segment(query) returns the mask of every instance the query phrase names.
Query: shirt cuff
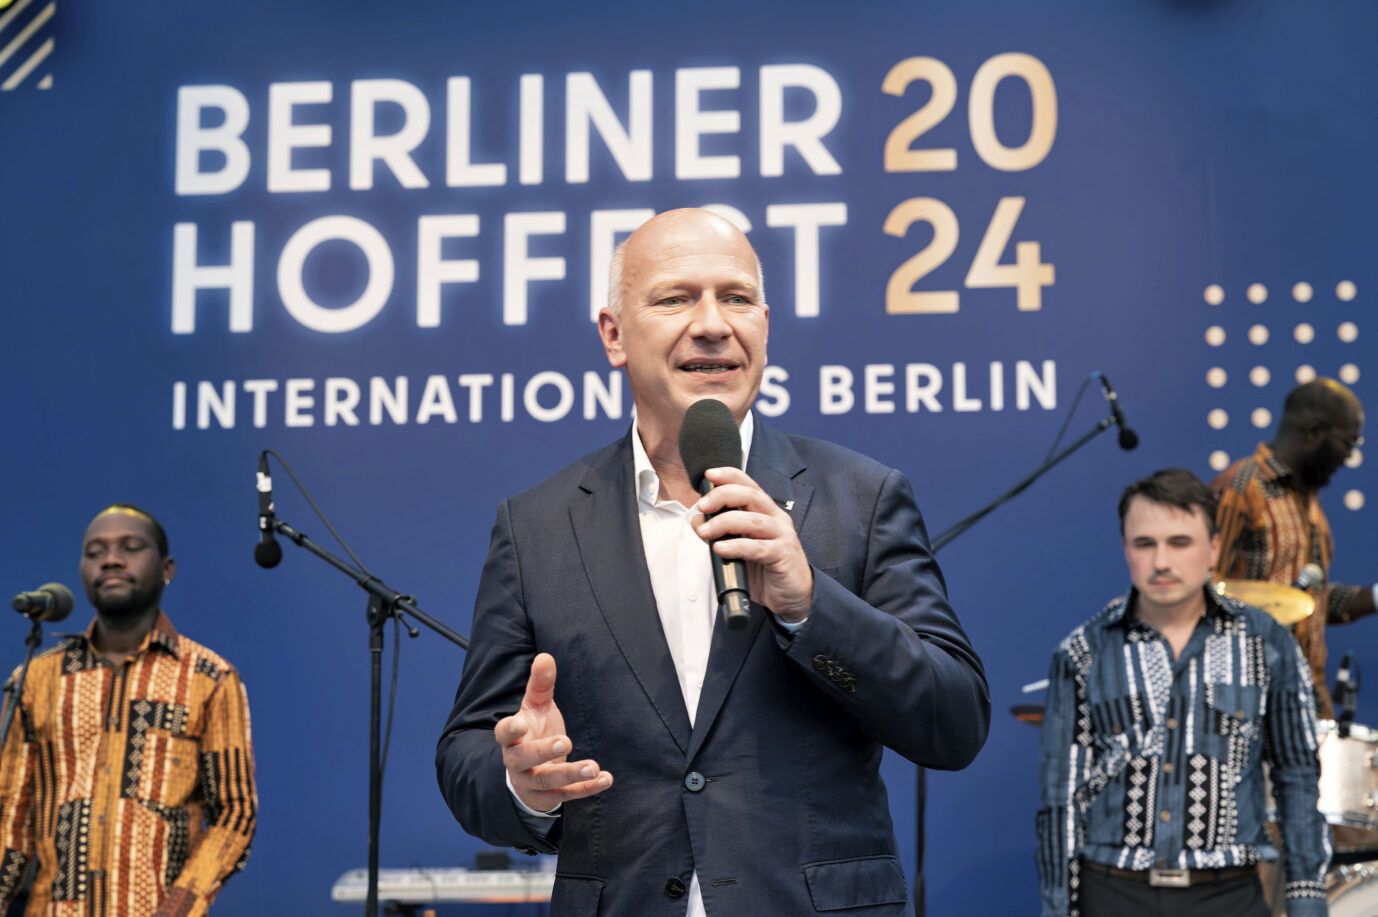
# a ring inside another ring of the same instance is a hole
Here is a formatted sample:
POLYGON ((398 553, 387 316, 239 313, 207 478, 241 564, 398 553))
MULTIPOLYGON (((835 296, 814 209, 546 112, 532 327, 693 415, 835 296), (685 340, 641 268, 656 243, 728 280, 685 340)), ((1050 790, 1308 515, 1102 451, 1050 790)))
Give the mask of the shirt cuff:
POLYGON ((528 827, 534 827, 539 826, 543 829, 548 827, 559 815, 560 804, 545 812, 535 810, 528 806, 519 798, 510 780, 510 773, 505 772, 505 782, 514 802, 528 827))
POLYGON ((796 634, 808 621, 807 617, 797 622, 788 622, 781 619, 778 615, 774 615, 775 622, 789 634, 796 634))

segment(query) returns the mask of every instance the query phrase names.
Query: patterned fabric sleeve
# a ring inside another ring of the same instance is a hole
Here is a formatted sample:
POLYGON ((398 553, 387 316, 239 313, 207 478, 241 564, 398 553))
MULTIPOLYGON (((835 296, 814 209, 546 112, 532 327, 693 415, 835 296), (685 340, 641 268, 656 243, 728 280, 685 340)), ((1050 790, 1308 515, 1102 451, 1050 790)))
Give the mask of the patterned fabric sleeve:
POLYGON ((1352 596, 1359 592, 1363 587, 1336 583, 1331 582, 1328 586, 1320 602, 1320 606, 1324 609, 1328 623, 1337 624, 1349 623, 1364 615, 1352 615, 1346 610, 1346 606, 1352 596))
POLYGON ((1253 523, 1254 505, 1247 488, 1254 479, 1248 476, 1244 483, 1245 489, 1240 489, 1241 482, 1234 478, 1226 481, 1218 479, 1214 485, 1218 490, 1218 505, 1216 513, 1216 522, 1221 541, 1220 554, 1216 569, 1218 575, 1228 577, 1262 579, 1267 577, 1248 569, 1249 558, 1244 548, 1246 532, 1259 527, 1253 523))
POLYGON ((1040 770, 1041 804, 1036 818, 1037 858, 1043 917, 1067 917, 1078 914, 1075 902, 1079 868, 1079 855, 1085 832, 1085 806, 1077 791, 1091 762, 1090 733, 1079 725, 1086 708, 1084 678, 1063 646, 1054 655, 1050 669, 1044 721, 1041 732, 1040 770))
POLYGON ((223 883, 245 865, 255 827, 257 802, 247 694, 236 671, 228 670, 207 702, 206 721, 200 752, 200 777, 206 826, 157 914, 161 917, 202 917, 223 883))
MULTIPOLYGON (((30 859, 34 853, 34 841, 31 806, 33 795, 32 783, 36 758, 35 744, 29 740, 30 729, 22 704, 15 716, 0 759, 0 913, 4 913, 23 880, 30 859)), ((1 723, 12 699, 11 694, 7 693, 0 717, 1 723)), ((18 668, 12 677, 17 678, 18 668)))
POLYGON ((1315 719, 1308 665, 1296 645, 1282 632, 1285 643, 1275 642, 1280 654, 1270 683, 1264 754, 1271 767, 1271 776, 1284 843, 1287 916, 1326 915, 1325 876, 1331 853, 1329 828, 1317 809, 1319 769, 1315 719))

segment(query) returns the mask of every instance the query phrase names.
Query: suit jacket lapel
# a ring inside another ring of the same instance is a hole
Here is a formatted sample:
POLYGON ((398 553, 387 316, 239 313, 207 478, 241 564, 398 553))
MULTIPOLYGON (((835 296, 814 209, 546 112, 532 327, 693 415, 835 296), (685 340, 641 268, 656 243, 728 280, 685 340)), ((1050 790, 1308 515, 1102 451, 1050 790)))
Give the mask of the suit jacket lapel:
MULTIPOLYGON (((729 630, 721 619, 715 622, 704 685, 694 723, 688 753, 691 760, 711 729, 733 684, 738 676, 750 649, 758 638, 771 639, 770 633, 761 638, 761 631, 773 625, 765 625, 765 617, 771 613, 753 602, 748 627, 738 631, 729 630)), ((805 469, 803 461, 786 437, 765 424, 758 414, 754 418, 754 433, 746 470, 749 476, 790 515, 798 532, 811 500, 813 488, 794 479, 805 469)))
POLYGON ((584 494, 571 504, 570 515, 583 565, 597 602, 613 638, 652 705, 681 750, 687 749, 690 735, 689 721, 676 673, 663 632, 649 576, 636 508, 636 496, 630 435, 618 444, 601 452, 579 485, 584 494))

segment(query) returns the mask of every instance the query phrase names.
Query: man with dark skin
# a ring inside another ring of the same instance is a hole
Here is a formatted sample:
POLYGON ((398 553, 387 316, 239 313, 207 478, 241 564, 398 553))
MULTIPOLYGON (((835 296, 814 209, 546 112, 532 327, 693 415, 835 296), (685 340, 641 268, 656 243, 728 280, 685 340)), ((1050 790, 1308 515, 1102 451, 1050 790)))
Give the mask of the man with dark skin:
POLYGON ((116 502, 97 515, 84 534, 80 567, 83 589, 97 613, 88 628, 35 657, 25 681, 18 714, 0 760, 0 913, 8 905, 33 857, 39 864, 25 914, 101 913, 110 917, 201 917, 226 879, 244 865, 254 830, 256 805, 247 697, 236 670, 215 653, 179 634, 160 607, 162 593, 177 572, 163 528, 150 514, 130 504, 116 502))
POLYGON ((86 595, 98 614, 93 626, 92 645, 116 667, 136 651, 157 619, 163 588, 172 582, 176 572, 176 561, 166 555, 166 543, 160 543, 149 518, 126 512, 104 512, 93 520, 85 533, 80 571, 86 595))
POLYGON ((1216 520, 1222 539, 1218 576, 1290 584, 1296 581, 1306 564, 1316 564, 1328 577, 1314 592, 1317 604, 1315 613, 1295 626, 1294 635, 1311 669, 1319 715, 1326 719, 1334 716, 1325 676, 1327 624, 1345 624, 1374 613, 1378 585, 1358 586, 1327 582, 1335 547, 1330 527, 1319 500, 1319 492, 1362 442, 1363 408, 1353 392, 1335 379, 1321 378, 1299 385, 1288 395, 1273 443, 1259 444, 1253 455, 1237 461, 1211 484, 1220 497, 1216 520))

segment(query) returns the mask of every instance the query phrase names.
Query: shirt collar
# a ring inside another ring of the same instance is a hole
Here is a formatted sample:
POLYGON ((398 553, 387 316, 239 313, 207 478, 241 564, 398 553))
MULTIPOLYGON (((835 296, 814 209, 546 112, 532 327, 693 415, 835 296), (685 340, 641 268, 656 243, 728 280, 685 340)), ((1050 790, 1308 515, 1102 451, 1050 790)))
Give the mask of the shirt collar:
MULTIPOLYGON (((633 412, 632 442, 636 493, 638 500, 651 506, 656 504, 659 494, 659 478, 650 461, 641 439, 635 412, 633 412)), ((739 428, 742 456, 742 468, 745 469, 752 443, 754 431, 753 412, 748 411, 739 428)))
POLYGON ((1260 442, 1256 449, 1254 457, 1259 470, 1259 478, 1265 481, 1288 480, 1293 477, 1293 470, 1280 460, 1276 456, 1267 444, 1260 442))
MULTIPOLYGON (((1110 626, 1121 625, 1128 627, 1134 624, 1142 624, 1136 616, 1130 616, 1128 612, 1137 596, 1137 589, 1131 585, 1125 596, 1111 607, 1105 623, 1110 626)), ((1228 602, 1222 600, 1221 596, 1212 588, 1206 586, 1202 588, 1206 598, 1206 607, 1204 617, 1208 618, 1219 615, 1238 617, 1241 613, 1228 602)))
MULTIPOLYGON (((178 633, 164 611, 160 608, 156 620, 133 655, 137 656, 153 646, 161 647, 175 658, 179 658, 178 645, 178 633)), ((60 637, 80 637, 94 650, 94 634, 97 618, 93 618, 82 634, 54 634, 60 637)))

